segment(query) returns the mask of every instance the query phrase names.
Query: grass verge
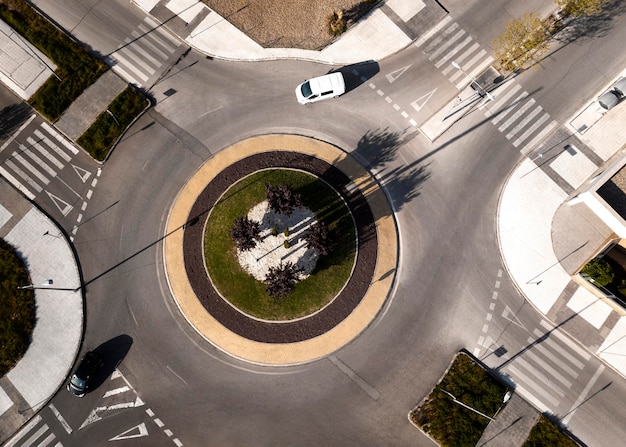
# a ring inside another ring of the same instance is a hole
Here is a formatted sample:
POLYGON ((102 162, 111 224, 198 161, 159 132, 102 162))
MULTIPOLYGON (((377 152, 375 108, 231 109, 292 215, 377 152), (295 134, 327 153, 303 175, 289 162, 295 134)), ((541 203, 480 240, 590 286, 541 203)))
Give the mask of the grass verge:
POLYGON ((500 407, 507 389, 491 377, 481 366, 476 363, 466 354, 460 353, 456 357, 448 371, 439 383, 421 405, 410 412, 411 421, 437 441, 441 446, 460 447, 474 447, 481 437, 490 420, 473 412, 454 402, 451 397, 441 390, 447 391, 459 401, 489 416, 494 415, 500 407))
POLYGON ((0 376, 4 376, 17 362, 25 353, 30 343, 33 329, 35 324, 35 308, 34 291, 30 289, 17 289, 30 283, 30 278, 22 260, 17 254, 14 248, 4 240, 0 239, 0 376))
POLYGON ((563 447, 578 447, 578 444, 562 432, 554 423, 544 416, 542 415, 531 431, 527 440, 524 445, 524 447, 540 447, 544 446, 563 447))
POLYGON ((351 215, 344 202, 331 187, 312 175, 299 171, 283 169, 273 169, 256 173, 239 181, 228 190, 212 210, 205 229, 204 246, 205 260, 208 272, 216 288, 232 304, 248 314, 267 320, 289 320, 308 315, 321 308, 336 296, 349 278, 355 261, 356 233, 351 215), (268 182, 274 185, 285 184, 301 195, 304 205, 314 212, 318 221, 323 222, 338 235, 337 246, 330 255, 319 259, 315 270, 309 278, 298 283, 293 294, 287 299, 277 300, 270 297, 265 290, 265 284, 255 279, 241 268, 237 259, 235 246, 230 237, 229 231, 236 217, 245 216, 252 207, 265 200, 265 186, 268 182))
POLYGON ((141 112, 145 109, 148 104, 144 96, 131 86, 129 86, 119 95, 113 100, 106 110, 99 115, 96 120, 77 141, 93 158, 99 161, 105 160, 111 148, 125 130, 141 112))
POLYGON ((91 55, 79 44, 72 39, 42 16, 24 0, 5 0, 0 3, 0 17, 15 30, 52 60, 57 66, 55 73, 57 77, 51 76, 29 100, 33 107, 50 120, 56 120, 83 91, 97 80, 109 67, 102 61, 91 55))

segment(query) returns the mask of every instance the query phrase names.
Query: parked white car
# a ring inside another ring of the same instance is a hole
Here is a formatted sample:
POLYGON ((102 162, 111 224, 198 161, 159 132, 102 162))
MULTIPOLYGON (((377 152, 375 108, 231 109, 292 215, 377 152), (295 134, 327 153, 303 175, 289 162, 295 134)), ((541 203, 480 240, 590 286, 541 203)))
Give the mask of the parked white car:
POLYGON ((606 111, 610 110, 626 98, 626 78, 623 78, 617 82, 613 85, 612 89, 602 95, 598 99, 598 104, 606 111))
POLYGON ((306 104, 318 101, 324 99, 337 97, 344 93, 345 93, 345 82, 341 72, 335 72, 329 74, 314 78, 308 80, 298 86, 295 91, 297 99, 300 104, 306 104))

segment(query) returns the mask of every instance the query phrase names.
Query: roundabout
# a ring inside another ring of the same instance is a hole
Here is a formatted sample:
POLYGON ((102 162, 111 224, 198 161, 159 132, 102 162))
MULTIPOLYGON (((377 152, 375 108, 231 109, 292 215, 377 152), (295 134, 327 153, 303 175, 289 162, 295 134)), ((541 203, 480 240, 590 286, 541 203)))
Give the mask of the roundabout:
POLYGON ((264 365, 291 365, 309 362, 331 354, 358 336, 376 316, 383 306, 392 286, 396 271, 398 253, 396 228, 392 212, 385 195, 371 175, 343 151, 327 143, 306 137, 287 135, 266 135, 243 140, 220 152, 201 167, 189 180, 179 193, 170 211, 164 241, 164 261, 169 287, 180 311, 196 331, 217 348, 239 359, 264 365), (350 210, 357 228, 358 242, 356 261, 351 277, 337 296, 326 306, 317 312, 295 321, 273 322, 258 320, 242 313, 223 299, 213 286, 205 268, 202 243, 205 226, 210 212, 227 188, 242 178, 255 172, 272 168, 300 169, 324 180, 340 194, 350 210))

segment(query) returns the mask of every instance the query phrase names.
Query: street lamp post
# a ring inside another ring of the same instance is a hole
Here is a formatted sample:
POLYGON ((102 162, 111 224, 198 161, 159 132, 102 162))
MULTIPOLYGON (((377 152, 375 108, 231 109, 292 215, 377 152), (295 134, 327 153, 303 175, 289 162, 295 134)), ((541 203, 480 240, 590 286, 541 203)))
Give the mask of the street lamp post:
POLYGON ((16 288, 21 289, 28 289, 45 288, 45 286, 48 286, 53 284, 53 280, 52 279, 48 279, 41 283, 37 284, 31 284, 24 286, 19 286, 16 288))
POLYGON ((451 64, 453 67, 461 71, 466 76, 472 80, 471 85, 475 92, 481 97, 487 97, 489 101, 493 101, 494 97, 487 91, 481 85, 476 78, 467 73, 456 61, 452 61, 451 64))
POLYGON ((456 399, 456 397, 447 391, 443 389, 440 390, 447 395, 452 398, 453 402, 475 413, 490 420, 490 421, 494 421, 496 416, 500 411, 503 405, 512 397, 512 394, 509 390, 505 395, 502 403, 496 412, 493 417, 488 416, 485 414, 456 399))

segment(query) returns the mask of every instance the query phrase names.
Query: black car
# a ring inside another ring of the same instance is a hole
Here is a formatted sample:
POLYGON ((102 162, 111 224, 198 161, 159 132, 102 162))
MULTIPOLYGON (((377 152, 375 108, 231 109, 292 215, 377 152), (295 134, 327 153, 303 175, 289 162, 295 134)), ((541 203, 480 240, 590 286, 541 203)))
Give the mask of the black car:
POLYGON ((90 382, 94 377, 103 364, 103 360, 99 355, 92 351, 88 351, 83 358, 75 372, 67 385, 67 390, 78 397, 83 397, 88 389, 90 382))

